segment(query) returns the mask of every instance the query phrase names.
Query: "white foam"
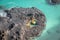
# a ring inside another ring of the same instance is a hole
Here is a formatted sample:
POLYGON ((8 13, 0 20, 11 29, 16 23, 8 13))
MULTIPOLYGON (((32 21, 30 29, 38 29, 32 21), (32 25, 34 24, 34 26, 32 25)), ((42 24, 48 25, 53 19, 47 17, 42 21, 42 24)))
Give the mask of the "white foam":
POLYGON ((2 10, 0 10, 0 16, 2 17, 6 17, 7 13, 2 10))

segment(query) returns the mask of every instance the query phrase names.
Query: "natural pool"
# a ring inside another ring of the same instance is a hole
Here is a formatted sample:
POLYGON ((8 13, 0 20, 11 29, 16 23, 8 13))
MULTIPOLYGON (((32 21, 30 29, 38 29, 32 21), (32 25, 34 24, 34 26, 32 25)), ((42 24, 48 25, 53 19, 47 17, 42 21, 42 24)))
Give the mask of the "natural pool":
POLYGON ((60 40, 60 5, 50 5, 46 3, 46 0, 0 0, 0 5, 4 6, 6 9, 9 9, 13 7, 26 7, 24 8, 31 7, 35 7, 41 10, 45 15, 47 20, 46 25, 46 27, 41 36, 36 38, 35 40, 60 40))

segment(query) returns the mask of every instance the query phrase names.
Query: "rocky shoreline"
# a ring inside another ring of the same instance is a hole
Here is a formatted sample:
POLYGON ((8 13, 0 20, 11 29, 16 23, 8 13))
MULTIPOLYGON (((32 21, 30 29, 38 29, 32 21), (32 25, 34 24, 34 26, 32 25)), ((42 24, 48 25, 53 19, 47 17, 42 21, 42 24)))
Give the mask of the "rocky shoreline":
POLYGON ((38 9, 34 7, 30 8, 12 8, 9 10, 4 10, 2 11, 6 13, 6 15, 4 17, 0 15, 0 40, 29 40, 31 36, 32 37, 37 37, 40 33, 40 36, 43 30, 44 30, 45 26, 46 19, 44 14, 38 9), (33 21, 31 25, 31 20, 32 20, 37 23, 34 24, 33 21), (28 26, 26 25, 28 22, 29 25, 28 26), (34 21, 35 18, 36 21, 34 21))

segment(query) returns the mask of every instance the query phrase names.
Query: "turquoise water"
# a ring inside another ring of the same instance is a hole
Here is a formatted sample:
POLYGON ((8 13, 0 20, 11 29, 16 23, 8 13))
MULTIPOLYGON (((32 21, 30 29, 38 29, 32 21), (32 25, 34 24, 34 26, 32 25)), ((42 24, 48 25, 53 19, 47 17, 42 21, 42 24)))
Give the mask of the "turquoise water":
POLYGON ((60 40, 60 5, 50 5, 46 3, 46 0, 0 0, 0 5, 4 6, 5 7, 7 8, 5 9, 9 9, 13 7, 26 7, 24 8, 31 7, 35 7, 41 10, 45 15, 47 20, 46 25, 46 27, 41 36, 36 38, 35 40, 60 40))

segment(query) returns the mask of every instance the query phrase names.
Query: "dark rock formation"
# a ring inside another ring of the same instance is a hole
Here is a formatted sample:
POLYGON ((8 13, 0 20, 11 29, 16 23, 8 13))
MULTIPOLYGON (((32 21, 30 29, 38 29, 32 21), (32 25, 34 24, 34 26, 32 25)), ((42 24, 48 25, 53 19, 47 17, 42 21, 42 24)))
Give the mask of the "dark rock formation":
POLYGON ((60 4, 60 0, 46 0, 48 4, 54 5, 59 4, 60 4))
POLYGON ((12 8, 9 10, 4 10, 5 14, 6 12, 6 17, 4 17, 0 16, 0 40, 29 40, 31 36, 32 37, 36 37, 40 34, 41 36, 41 32, 44 30, 45 26, 45 20, 46 22, 45 16, 41 11, 34 7, 30 8, 12 8))

